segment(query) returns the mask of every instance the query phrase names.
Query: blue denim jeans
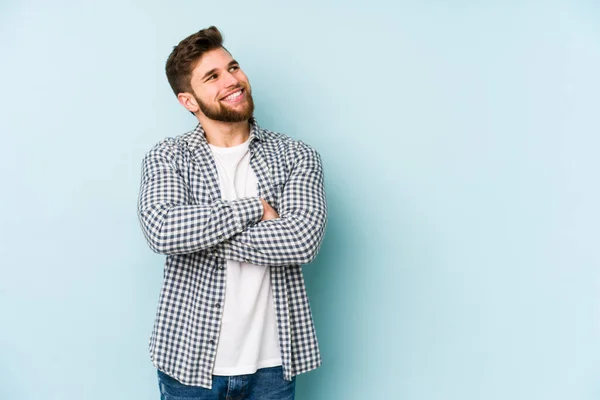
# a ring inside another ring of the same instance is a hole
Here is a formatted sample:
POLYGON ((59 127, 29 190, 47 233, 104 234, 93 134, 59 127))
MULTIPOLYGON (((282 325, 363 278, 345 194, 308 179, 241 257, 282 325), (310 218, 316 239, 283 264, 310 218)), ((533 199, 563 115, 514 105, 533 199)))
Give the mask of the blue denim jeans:
POLYGON ((295 377, 290 381, 284 380, 282 366, 259 369, 254 374, 234 376, 213 376, 212 389, 207 389, 202 387, 185 385, 159 370, 158 377, 161 400, 286 400, 293 400, 295 395, 295 377))

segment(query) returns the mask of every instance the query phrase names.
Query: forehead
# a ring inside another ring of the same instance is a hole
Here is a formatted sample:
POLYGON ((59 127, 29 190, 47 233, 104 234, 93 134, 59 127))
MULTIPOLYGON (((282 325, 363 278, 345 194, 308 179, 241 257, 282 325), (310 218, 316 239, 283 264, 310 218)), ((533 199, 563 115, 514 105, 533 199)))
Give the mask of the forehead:
POLYGON ((204 53, 193 69, 192 74, 194 76, 200 76, 209 71, 213 69, 226 68, 231 61, 233 61, 233 58, 229 52, 223 48, 217 48, 204 53))

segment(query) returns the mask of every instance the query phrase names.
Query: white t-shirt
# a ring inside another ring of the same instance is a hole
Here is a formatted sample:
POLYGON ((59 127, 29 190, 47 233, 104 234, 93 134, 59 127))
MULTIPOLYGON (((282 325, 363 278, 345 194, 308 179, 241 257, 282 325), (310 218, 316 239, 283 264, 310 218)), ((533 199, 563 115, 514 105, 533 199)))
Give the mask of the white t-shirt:
MULTIPOLYGON (((273 301, 269 268, 248 263, 227 260, 226 265, 227 276, 225 301, 214 369, 212 374, 226 376, 250 374, 261 368, 277 366, 282 364, 273 301)), ((213 154, 217 168, 222 198, 226 200, 257 196, 257 178, 250 166, 249 140, 244 143, 231 147, 219 147, 208 144, 213 154)))

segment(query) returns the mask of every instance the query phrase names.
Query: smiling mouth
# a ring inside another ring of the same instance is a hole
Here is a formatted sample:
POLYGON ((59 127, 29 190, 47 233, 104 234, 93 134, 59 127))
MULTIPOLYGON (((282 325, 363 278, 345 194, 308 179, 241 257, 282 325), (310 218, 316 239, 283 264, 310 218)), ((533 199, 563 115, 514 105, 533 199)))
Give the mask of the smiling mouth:
POLYGON ((240 101, 243 97, 244 89, 239 89, 238 91, 234 92, 227 96, 222 99, 222 101, 231 102, 235 102, 240 101))

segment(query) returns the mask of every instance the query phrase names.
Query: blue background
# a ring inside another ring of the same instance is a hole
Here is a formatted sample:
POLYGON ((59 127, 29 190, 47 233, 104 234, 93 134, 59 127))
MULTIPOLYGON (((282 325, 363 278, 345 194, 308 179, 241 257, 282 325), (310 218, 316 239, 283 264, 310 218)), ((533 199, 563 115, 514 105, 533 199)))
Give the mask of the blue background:
POLYGON ((600 193, 599 182, 600 5, 593 1, 375 1, 283 2, 23 1, 3 1, 0 6, 0 180, 0 399, 158 399, 158 388, 147 350, 162 277, 163 257, 149 251, 135 215, 142 157, 158 140, 193 129, 196 120, 178 104, 164 77, 164 63, 172 47, 187 35, 215 23, 223 32, 226 44, 251 79, 260 124, 305 141, 321 152, 325 167, 330 216, 326 238, 318 259, 304 269, 325 365, 298 379, 297 399, 533 400, 600 398, 600 193))

